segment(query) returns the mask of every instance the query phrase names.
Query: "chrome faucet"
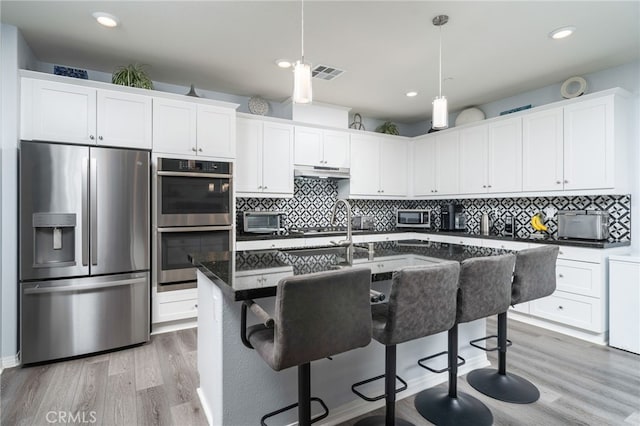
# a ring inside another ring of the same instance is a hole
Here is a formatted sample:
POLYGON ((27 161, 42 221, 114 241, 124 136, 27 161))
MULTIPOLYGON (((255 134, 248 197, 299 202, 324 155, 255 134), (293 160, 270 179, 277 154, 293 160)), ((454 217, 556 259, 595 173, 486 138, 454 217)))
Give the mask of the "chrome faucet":
POLYGON ((344 199, 338 199, 334 205, 332 210, 331 219, 331 226, 335 225, 336 214, 337 208, 340 203, 343 203, 345 207, 347 215, 347 235, 345 240, 334 242, 332 241, 333 244, 347 247, 352 248, 353 244, 352 239, 352 212, 351 207, 348 201, 344 199))

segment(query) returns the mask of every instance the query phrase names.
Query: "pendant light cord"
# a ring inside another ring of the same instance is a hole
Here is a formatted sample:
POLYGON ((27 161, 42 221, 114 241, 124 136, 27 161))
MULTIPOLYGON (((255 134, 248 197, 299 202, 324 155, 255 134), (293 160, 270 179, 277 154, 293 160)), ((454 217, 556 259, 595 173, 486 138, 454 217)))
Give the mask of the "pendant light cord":
POLYGON ((439 80, 439 96, 441 99, 442 95, 442 24, 440 24, 439 27, 439 80))
POLYGON ((301 0, 301 62, 304 63, 304 0, 301 0))

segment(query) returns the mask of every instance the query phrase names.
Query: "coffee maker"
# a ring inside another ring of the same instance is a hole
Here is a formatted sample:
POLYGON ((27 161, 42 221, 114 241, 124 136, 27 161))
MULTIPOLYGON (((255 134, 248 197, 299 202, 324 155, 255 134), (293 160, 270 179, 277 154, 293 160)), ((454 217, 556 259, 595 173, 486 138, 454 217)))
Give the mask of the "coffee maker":
POLYGON ((460 204, 453 203, 449 203, 441 207, 441 224, 440 229, 444 231, 466 231, 466 220, 464 214, 464 207, 460 204))

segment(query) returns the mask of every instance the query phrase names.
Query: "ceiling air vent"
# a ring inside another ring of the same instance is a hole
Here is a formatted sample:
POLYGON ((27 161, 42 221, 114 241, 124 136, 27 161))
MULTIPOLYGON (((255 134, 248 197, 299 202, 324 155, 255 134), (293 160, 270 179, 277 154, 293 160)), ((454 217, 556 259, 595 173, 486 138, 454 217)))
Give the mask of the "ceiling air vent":
POLYGON ((332 80, 342 75, 345 71, 337 68, 324 65, 318 65, 312 69, 312 77, 324 80, 332 80))

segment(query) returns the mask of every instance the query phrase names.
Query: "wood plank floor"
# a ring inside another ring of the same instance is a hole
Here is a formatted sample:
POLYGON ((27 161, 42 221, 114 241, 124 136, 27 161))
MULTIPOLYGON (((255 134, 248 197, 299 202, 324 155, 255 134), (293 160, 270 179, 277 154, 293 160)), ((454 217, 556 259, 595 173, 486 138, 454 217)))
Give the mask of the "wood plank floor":
MULTIPOLYGON (((207 425, 196 392, 198 378, 196 367, 196 328, 153 336, 149 344, 117 352, 33 367, 6 369, 0 377, 0 424, 4 426, 66 424, 120 425, 207 425)), ((595 345, 515 321, 509 321, 509 337, 514 343, 508 354, 508 370, 534 381, 541 391, 541 399, 534 404, 522 405, 503 403, 484 396, 472 389, 463 377, 458 380, 458 388, 477 397, 491 409, 496 425, 640 425, 640 356, 607 347, 595 345)), ((418 425, 430 425, 413 408, 413 396, 397 402, 397 414, 418 425)), ((488 330, 495 331, 495 321, 488 321, 488 330)), ((496 356, 490 352, 491 363, 496 365, 496 356)), ((353 425, 358 419, 342 423, 346 426, 353 425)))

